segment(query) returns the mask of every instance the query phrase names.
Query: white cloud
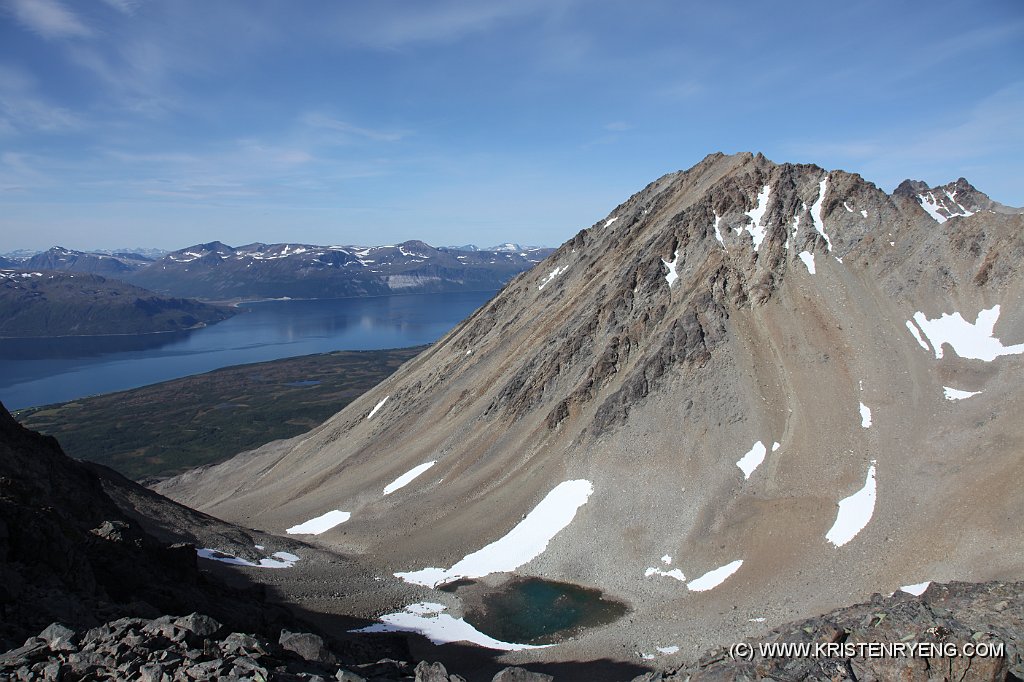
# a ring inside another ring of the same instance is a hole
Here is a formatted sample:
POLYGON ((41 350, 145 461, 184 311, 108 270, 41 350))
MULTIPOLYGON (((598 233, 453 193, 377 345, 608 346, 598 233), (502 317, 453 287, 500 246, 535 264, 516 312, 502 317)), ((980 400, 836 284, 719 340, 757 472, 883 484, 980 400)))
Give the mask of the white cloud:
POLYGON ((23 26, 47 39, 91 36, 93 32, 72 12, 56 0, 13 0, 10 5, 11 9, 18 20, 23 26))

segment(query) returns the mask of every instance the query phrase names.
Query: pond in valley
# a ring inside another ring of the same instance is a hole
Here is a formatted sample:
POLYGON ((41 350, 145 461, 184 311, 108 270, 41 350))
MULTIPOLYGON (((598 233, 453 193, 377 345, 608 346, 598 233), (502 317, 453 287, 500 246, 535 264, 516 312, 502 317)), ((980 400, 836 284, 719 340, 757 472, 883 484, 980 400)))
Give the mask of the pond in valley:
POLYGON ((623 603, 607 597, 599 590, 586 588, 578 585, 535 578, 520 578, 516 577, 496 586, 490 586, 474 580, 461 580, 441 588, 445 591, 454 592, 463 603, 464 619, 482 632, 500 641, 530 644, 547 644, 559 642, 589 628, 611 623, 628 613, 628 607, 623 603))

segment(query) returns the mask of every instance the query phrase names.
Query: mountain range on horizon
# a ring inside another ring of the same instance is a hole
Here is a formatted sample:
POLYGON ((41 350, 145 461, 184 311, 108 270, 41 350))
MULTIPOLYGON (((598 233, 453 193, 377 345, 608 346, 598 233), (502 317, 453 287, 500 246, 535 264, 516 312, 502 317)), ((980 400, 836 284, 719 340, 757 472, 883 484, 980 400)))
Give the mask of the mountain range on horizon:
POLYGON ((381 581, 373 604, 324 602, 322 608, 379 618, 382 599, 394 611, 384 619, 429 634, 478 585, 494 589, 512 575, 573 583, 599 590, 630 607, 629 621, 584 632, 556 647, 505 652, 502 662, 521 663, 596 659, 653 660, 665 668, 709 646, 763 633, 781 623, 901 589, 918 592, 934 581, 1020 580, 1024 541, 1018 521, 1024 416, 1017 378, 1024 367, 1024 212, 996 204, 962 180, 935 188, 907 182, 890 195, 858 175, 746 154, 712 154, 693 167, 655 180, 509 284, 490 302, 394 375, 310 432, 162 482, 154 489, 182 503, 231 522, 302 540, 355 559, 381 581))
POLYGON ((142 254, 86 252, 57 247, 21 260, 0 260, 0 267, 20 270, 86 273, 119 279, 162 295, 215 300, 266 298, 332 298, 400 293, 426 293, 475 290, 497 290, 513 276, 533 266, 554 250, 546 247, 521 247, 510 242, 484 250, 473 247, 434 247, 416 240, 394 245, 364 247, 256 243, 234 247, 215 241, 183 248, 154 259, 142 254))

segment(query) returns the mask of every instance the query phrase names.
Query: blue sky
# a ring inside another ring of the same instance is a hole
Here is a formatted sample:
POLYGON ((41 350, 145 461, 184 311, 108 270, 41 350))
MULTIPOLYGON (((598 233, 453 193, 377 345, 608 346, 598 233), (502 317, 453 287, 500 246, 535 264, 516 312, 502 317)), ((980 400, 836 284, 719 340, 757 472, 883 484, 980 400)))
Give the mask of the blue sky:
POLYGON ((256 0, 0 0, 0 251, 25 248, 181 247, 203 241, 381 244, 417 237, 435 245, 503 242, 557 245, 660 175, 691 166, 710 152, 761 151, 775 161, 807 162, 858 172, 888 191, 907 176, 938 184, 964 176, 1000 202, 1024 206, 1024 0, 853 3, 528 0, 377 0, 373 2, 263 2, 256 0))

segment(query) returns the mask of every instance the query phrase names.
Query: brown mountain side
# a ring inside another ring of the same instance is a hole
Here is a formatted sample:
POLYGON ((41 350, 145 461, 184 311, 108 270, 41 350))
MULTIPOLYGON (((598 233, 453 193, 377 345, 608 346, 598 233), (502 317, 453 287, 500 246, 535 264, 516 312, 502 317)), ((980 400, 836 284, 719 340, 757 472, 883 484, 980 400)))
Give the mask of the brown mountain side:
POLYGON ((802 617, 925 580, 1019 578, 1024 537, 1015 519, 1023 501, 1013 482, 1024 476, 1022 414, 1018 382, 1024 338, 1021 260, 1024 216, 982 212, 938 222, 910 197, 888 194, 856 175, 807 165, 775 164, 761 156, 717 154, 650 184, 508 287, 436 345, 311 433, 166 482, 160 491, 225 519, 280 531, 336 509, 352 517, 311 540, 362 557, 383 576, 450 565, 507 534, 562 481, 587 480, 594 489, 564 529, 516 572, 599 587, 633 607, 630 624, 591 631, 569 646, 508 655, 510 660, 606 655, 611 649, 626 660, 661 643, 695 649, 756 632, 765 625, 802 617), (381 491, 402 474, 431 461, 430 469, 391 495, 381 491), (940 345, 950 323, 976 345, 940 345), (965 399, 947 399, 948 389, 981 393, 965 399), (989 359, 972 358, 972 347, 998 353, 989 359), (723 571, 730 574, 712 589, 702 588, 723 571))

